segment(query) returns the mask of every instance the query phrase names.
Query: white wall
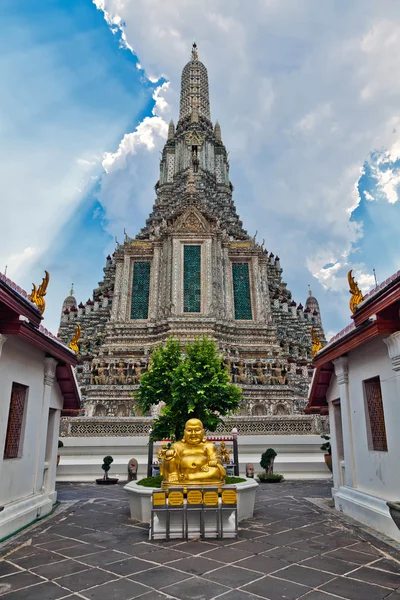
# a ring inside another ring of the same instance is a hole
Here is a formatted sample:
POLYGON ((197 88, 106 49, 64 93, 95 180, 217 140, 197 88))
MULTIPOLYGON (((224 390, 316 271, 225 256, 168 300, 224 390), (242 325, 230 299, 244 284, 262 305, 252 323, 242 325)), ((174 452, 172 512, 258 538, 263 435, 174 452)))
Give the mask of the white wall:
POLYGON ((348 353, 348 383, 338 384, 338 378, 334 374, 327 395, 330 409, 331 441, 336 450, 339 435, 338 424, 334 422, 335 409, 331 402, 340 397, 345 443, 344 469, 342 469, 336 451, 333 451, 334 473, 334 493, 336 506, 348 514, 396 539, 400 539, 400 534, 391 519, 386 504, 387 500, 400 500, 400 399, 396 382, 396 375, 383 338, 388 336, 381 336, 348 353), (376 376, 380 377, 388 451, 384 452, 369 449, 368 444, 367 412, 365 401, 363 381, 376 376), (352 461, 354 466, 351 486, 343 473, 351 468, 352 461), (345 414, 346 409, 345 390, 348 384, 349 412, 349 419, 345 414), (346 451, 346 419, 349 426, 348 430, 349 438, 346 451))
MULTIPOLYGON (((133 457, 137 459, 139 464, 139 478, 146 476, 147 469, 148 437, 135 436, 128 438, 119 437, 109 438, 90 437, 85 438, 71 437, 63 438, 64 446, 60 452, 61 458, 57 473, 57 481, 92 481, 103 476, 101 467, 103 456, 110 455, 114 458, 109 475, 126 480, 128 461, 133 457)), ((278 455, 275 461, 275 471, 281 473, 288 479, 329 479, 332 475, 325 465, 323 453, 319 450, 322 441, 319 435, 261 435, 257 436, 238 436, 240 473, 245 475, 245 463, 254 463, 255 473, 263 472, 259 464, 262 452, 271 447, 275 449, 278 455)))
POLYGON ((49 371, 48 367, 54 367, 51 371, 55 374, 55 363, 53 359, 45 359, 45 353, 15 336, 9 335, 3 345, 0 362, 0 507, 4 507, 0 514, 0 539, 18 529, 37 517, 49 512, 55 499, 54 489, 55 485, 55 470, 60 412, 63 400, 58 384, 50 374, 47 382, 53 381, 52 386, 46 385, 44 380, 45 370, 49 371), (12 387, 13 382, 28 386, 23 428, 21 436, 22 452, 20 457, 12 459, 3 459, 12 387), (56 409, 50 420, 52 427, 52 435, 48 435, 49 411, 50 407, 56 409))

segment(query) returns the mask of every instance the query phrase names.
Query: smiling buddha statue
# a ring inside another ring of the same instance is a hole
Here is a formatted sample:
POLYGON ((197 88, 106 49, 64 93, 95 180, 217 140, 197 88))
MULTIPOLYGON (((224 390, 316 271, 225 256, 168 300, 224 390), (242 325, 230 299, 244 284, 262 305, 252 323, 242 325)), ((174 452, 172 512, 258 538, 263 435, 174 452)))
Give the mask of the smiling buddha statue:
POLYGON ((171 485, 200 486, 207 485, 212 485, 216 486, 224 483, 226 472, 223 466, 219 452, 213 443, 207 441, 204 429, 201 421, 197 419, 191 419, 186 422, 183 439, 173 444, 169 450, 165 453, 161 467, 160 472, 163 478, 163 487, 167 487, 171 485))

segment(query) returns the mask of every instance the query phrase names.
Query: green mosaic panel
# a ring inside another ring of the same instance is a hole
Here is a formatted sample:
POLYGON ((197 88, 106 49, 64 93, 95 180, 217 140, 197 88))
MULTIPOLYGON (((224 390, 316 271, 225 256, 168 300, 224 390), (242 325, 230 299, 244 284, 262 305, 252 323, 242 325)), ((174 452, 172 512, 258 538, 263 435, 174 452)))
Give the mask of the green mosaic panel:
POLYGON ((201 246, 185 245, 184 250, 184 312, 197 313, 201 312, 201 246))
POLYGON ((149 294, 150 288, 150 262, 135 262, 134 265, 132 289, 131 319, 147 319, 148 317, 149 294))
POLYGON ((235 319, 240 320, 252 320, 252 313, 250 289, 249 270, 248 263, 232 263, 234 297, 235 319))

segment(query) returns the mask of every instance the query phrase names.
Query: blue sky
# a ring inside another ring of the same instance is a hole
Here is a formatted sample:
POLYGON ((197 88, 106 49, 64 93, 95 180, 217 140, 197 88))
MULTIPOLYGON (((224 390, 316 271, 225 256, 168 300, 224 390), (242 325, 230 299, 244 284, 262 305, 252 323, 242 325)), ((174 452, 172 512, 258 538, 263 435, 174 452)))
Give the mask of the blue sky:
POLYGON ((117 0, 48 0, 35 6, 26 0, 3 2, 6 21, 0 41, 0 112, 2 203, 0 270, 7 264, 9 277, 29 291, 32 281, 39 282, 45 268, 51 273, 44 324, 56 331, 62 302, 73 280, 77 299, 86 301, 102 276, 105 257, 126 229, 132 237, 139 231, 154 201, 154 185, 158 178, 158 157, 170 117, 177 119, 180 77, 194 38, 209 72, 212 118, 219 120, 230 158, 235 203, 247 229, 281 258, 285 278, 297 302, 305 302, 309 283, 320 302, 324 327, 329 336, 349 323, 347 272, 352 267, 364 292, 373 284, 373 267, 380 282, 399 269, 400 101, 400 12, 396 1, 339 3, 328 0, 290 0, 286 3, 254 1, 245 13, 239 0, 152 0, 126 0, 123 5, 117 0))

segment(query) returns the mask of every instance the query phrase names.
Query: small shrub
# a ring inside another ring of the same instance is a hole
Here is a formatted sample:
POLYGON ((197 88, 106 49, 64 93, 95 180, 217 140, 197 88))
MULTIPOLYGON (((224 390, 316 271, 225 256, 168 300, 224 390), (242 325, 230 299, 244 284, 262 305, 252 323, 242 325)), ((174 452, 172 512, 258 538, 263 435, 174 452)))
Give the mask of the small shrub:
POLYGON ((230 476, 226 476, 225 480, 225 484, 229 485, 233 485, 244 482, 247 480, 245 479, 240 477, 230 476))
POLYGON ((163 478, 160 474, 159 476, 153 476, 142 479, 137 482, 137 484, 142 486, 147 487, 161 488, 162 480, 163 482, 163 478))
POLYGON ((284 479, 283 475, 275 473, 276 474, 271 474, 261 473, 257 475, 261 483, 262 482, 280 482, 284 480, 284 479))
POLYGON ((108 478, 108 472, 110 469, 111 463, 113 462, 113 458, 110 456, 106 456, 103 460, 102 468, 104 472, 104 479, 107 480, 108 478))
POLYGON ((330 436, 326 435, 321 435, 321 438, 328 441, 321 445, 320 449, 326 454, 327 454, 331 455, 331 451, 330 436))
POLYGON ((267 475, 271 475, 273 474, 273 470, 274 460, 277 455, 277 454, 274 449, 270 448, 264 452, 261 456, 260 466, 264 469, 267 475))

